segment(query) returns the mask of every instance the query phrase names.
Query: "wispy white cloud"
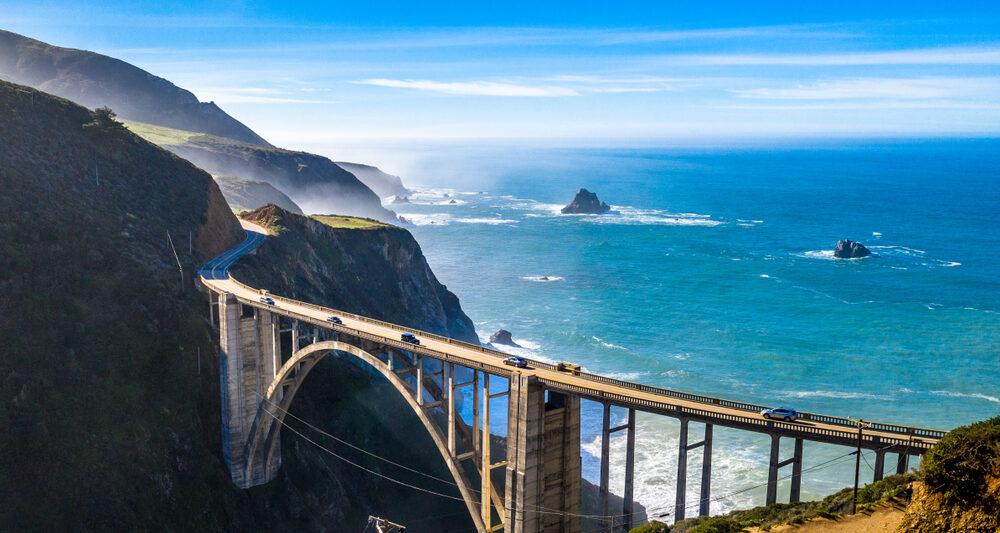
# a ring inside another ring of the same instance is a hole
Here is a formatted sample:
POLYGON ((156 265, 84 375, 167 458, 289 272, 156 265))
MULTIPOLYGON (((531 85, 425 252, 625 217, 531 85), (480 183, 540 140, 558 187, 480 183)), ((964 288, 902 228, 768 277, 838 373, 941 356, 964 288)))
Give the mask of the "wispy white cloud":
POLYGON ((837 111, 860 110, 882 111, 895 110, 923 110, 942 109, 965 110, 990 110, 1000 113, 1000 104, 988 102, 963 102, 948 100, 885 101, 856 101, 802 104, 740 104, 711 106, 715 109, 755 111, 837 111))
POLYGON ((960 47, 917 49, 890 51, 859 52, 820 54, 720 54, 660 56, 660 62, 683 65, 729 65, 837 66, 892 65, 959 65, 982 64, 993 65, 1000 64, 1000 47, 960 47))
POLYGON ((233 103, 244 104, 250 103, 259 104, 334 104, 339 102, 332 100, 323 100, 298 98, 293 95, 278 89, 255 87, 209 87, 194 89, 191 91, 198 96, 200 101, 210 101, 220 104, 229 104, 233 103))
POLYGON ((979 95, 988 96, 1000 93, 1000 78, 858 78, 797 85, 792 87, 736 89, 731 91, 741 98, 784 100, 859 99, 934 99, 963 97, 979 95))
POLYGON ((590 93, 652 93, 676 89, 663 81, 679 81, 679 78, 604 78, 596 76, 555 76, 543 78, 519 78, 514 81, 495 82, 489 81, 445 82, 429 80, 404 80, 380 78, 368 79, 351 82, 356 84, 426 91, 457 95, 532 97, 554 97, 579 96, 590 93), (563 82, 558 84, 544 83, 553 81, 563 82))
POLYGON ((385 87, 409 89, 457 95, 505 96, 518 97, 545 97, 580 96, 579 92, 570 88, 554 86, 535 86, 483 81, 461 82, 443 82, 428 80, 399 80, 380 78, 375 78, 356 81, 352 83, 385 87))

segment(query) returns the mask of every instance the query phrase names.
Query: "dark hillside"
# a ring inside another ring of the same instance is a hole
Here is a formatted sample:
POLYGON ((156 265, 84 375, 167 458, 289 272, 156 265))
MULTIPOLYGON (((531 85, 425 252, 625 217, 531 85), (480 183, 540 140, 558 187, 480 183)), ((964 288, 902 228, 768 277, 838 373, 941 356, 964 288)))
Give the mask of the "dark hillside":
MULTIPOLYGON (((245 491, 234 488, 221 455, 217 335, 206 320, 208 306, 190 278, 198 264, 241 241, 243 233, 210 176, 187 162, 131 134, 107 116, 25 87, 0 82, 0 277, 0 513, 0 531, 361 531, 366 514, 415 516, 412 531, 442 531, 466 524, 464 504, 443 498, 427 497, 354 469, 285 431, 281 474, 274 482, 245 491), (185 270, 184 289, 166 236, 169 230, 185 270), (188 235, 195 251, 188 254, 188 235)), ((319 365, 295 404, 296 413, 311 421, 329 422, 343 438, 440 478, 446 474, 428 436, 398 397, 387 395, 358 367, 331 357, 319 365)), ((310 432, 312 438, 367 467, 424 486, 429 480, 390 467, 310 432)), ((352 280, 381 265, 356 262, 352 280)), ((350 282, 338 287, 355 298, 365 289, 350 282)), ((431 489, 449 493, 449 486, 434 482, 431 489)))
POLYGON ((263 146, 270 146, 267 142, 243 124, 227 114, 212 102, 202 103, 190 92, 123 61, 92 52, 54 46, 10 32, 0 30, 0 79, 30 86, 68 99, 91 108, 109 106, 124 118, 192 131, 213 134, 263 146))
POLYGON ((166 528, 185 529, 226 525, 226 499, 236 497, 235 491, 212 491, 228 482, 217 450, 219 438, 216 419, 204 415, 217 409, 217 383, 210 383, 209 370, 214 351, 210 328, 203 322, 203 299, 192 289, 193 266, 241 241, 242 232, 211 177, 187 162, 135 136, 116 123, 68 101, 0 81, 0 281, 0 480, 0 531, 146 529, 160 516, 166 528), (179 294, 180 275, 166 237, 169 230, 183 263, 187 290, 179 294), (199 377, 198 352, 205 368, 199 377))

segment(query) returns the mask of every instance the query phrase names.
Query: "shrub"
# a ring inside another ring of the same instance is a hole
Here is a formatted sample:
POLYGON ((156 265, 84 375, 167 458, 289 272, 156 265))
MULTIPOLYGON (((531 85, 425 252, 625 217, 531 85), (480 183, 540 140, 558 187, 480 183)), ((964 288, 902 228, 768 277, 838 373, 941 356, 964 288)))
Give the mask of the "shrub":
POLYGON ((922 465, 923 479, 931 491, 942 494, 948 503, 970 504, 979 501, 988 475, 995 469, 1000 468, 1000 415, 988 420, 957 428, 949 432, 926 455, 922 465))

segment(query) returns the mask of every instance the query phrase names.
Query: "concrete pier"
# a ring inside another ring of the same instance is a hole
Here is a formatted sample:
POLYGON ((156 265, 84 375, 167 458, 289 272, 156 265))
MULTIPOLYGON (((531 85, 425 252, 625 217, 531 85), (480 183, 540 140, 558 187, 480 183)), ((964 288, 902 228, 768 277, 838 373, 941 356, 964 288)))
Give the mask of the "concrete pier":
POLYGON ((222 388, 222 425, 224 456, 229 466, 233 483, 244 488, 270 480, 280 466, 280 453, 267 472, 263 465, 251 472, 246 471, 247 459, 245 453, 245 447, 262 398, 274 378, 280 357, 280 347, 276 323, 271 312, 254 307, 252 316, 243 318, 241 305, 232 294, 226 294, 219 301, 220 347, 220 376, 222 388))

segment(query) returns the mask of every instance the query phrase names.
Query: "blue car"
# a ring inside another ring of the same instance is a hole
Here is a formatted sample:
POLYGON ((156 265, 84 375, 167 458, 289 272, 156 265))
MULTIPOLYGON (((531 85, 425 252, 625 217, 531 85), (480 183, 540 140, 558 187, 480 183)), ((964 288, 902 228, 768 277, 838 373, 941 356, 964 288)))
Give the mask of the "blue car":
POLYGON ((261 301, 259 302, 269 305, 275 305, 275 301, 271 298, 266 296, 261 296, 259 300, 261 301))
POLYGON ((332 315, 325 320, 334 324, 342 324, 342 320, 339 317, 332 315))
POLYGON ((403 333, 401 336, 401 340, 415 345, 419 345, 420 343, 419 339, 412 334, 408 333, 403 333))
POLYGON ((800 414, 793 409, 785 407, 779 407, 775 408, 772 408, 761 411, 761 415, 766 419, 780 419, 789 422, 794 421, 800 418, 800 414))
POLYGON ((515 356, 510 356, 503 360, 503 364, 512 366, 520 368, 527 368, 528 364, 527 360, 521 357, 515 356))

